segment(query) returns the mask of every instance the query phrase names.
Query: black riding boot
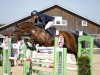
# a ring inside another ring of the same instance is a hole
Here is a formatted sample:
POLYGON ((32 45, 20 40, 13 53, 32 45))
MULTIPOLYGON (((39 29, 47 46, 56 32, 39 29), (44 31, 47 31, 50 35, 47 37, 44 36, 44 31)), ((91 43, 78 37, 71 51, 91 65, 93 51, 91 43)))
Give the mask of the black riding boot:
POLYGON ((53 38, 54 40, 55 33, 49 29, 46 29, 45 31, 50 34, 53 38))

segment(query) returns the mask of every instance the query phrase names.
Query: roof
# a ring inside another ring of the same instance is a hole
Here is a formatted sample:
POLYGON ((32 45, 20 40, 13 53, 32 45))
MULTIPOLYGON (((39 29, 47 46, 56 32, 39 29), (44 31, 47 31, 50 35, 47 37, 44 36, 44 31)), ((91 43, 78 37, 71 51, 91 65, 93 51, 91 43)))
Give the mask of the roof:
POLYGON ((57 7, 63 10, 71 13, 78 16, 83 18, 91 22, 97 24, 95 25, 100 25, 99 23, 88 17, 81 14, 77 12, 76 12, 70 8, 70 9, 65 7, 65 6, 58 4, 60 5, 54 5, 42 10, 41 12, 43 12, 47 10, 51 9, 55 7, 57 7))
POLYGON ((91 18, 89 18, 89 17, 82 14, 73 10, 70 8, 66 8, 66 6, 61 5, 57 5, 60 7, 68 11, 73 13, 74 14, 84 18, 97 24, 100 25, 100 23, 99 23, 91 18))
MULTIPOLYGON (((71 9, 66 8, 65 6, 59 5, 55 5, 51 6, 47 7, 49 8, 44 8, 44 9, 39 11, 39 12, 43 12, 42 13, 46 11, 55 7, 59 8, 65 11, 67 11, 73 14, 83 18, 91 22, 97 24, 95 25, 100 25, 99 23, 93 20, 88 17, 82 15, 76 12, 71 10, 71 9)), ((24 21, 30 18, 32 16, 28 15, 25 17, 23 17, 15 21, 11 21, 13 22, 7 24, 0 27, 0 29, 1 31, 3 27, 3 29, 6 27, 12 26, 14 23, 14 25, 19 22, 24 21)))

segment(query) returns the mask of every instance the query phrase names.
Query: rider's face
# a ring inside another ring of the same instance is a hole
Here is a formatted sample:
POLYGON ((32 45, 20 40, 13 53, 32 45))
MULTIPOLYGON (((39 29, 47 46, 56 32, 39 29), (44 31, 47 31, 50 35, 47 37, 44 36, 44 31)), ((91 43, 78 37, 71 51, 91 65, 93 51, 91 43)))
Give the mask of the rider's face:
POLYGON ((35 15, 36 16, 33 16, 31 17, 35 19, 39 17, 35 15))

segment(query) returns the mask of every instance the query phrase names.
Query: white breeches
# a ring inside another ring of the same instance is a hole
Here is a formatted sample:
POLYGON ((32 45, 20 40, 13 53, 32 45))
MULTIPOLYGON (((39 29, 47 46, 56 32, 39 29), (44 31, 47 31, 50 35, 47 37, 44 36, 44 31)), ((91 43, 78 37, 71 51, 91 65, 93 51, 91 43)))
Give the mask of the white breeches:
POLYGON ((54 21, 51 21, 47 23, 45 27, 45 29, 46 29, 50 27, 54 24, 54 21))

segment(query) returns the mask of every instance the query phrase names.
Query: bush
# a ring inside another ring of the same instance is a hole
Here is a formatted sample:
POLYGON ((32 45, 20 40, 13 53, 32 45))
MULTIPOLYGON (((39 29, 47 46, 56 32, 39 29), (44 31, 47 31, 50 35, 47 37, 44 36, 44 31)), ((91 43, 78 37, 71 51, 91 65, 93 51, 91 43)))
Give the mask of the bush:
POLYGON ((88 56, 82 56, 78 58, 78 75, 91 75, 90 62, 90 60, 88 56))

